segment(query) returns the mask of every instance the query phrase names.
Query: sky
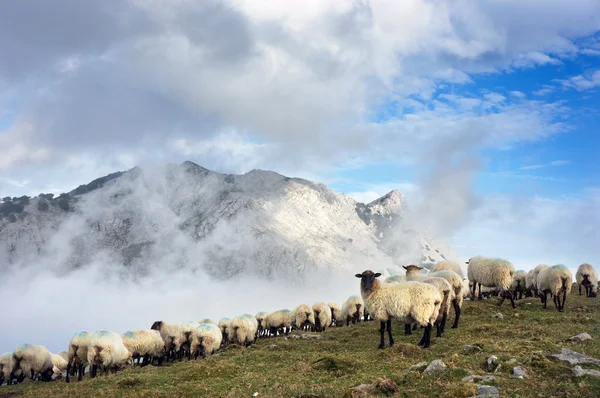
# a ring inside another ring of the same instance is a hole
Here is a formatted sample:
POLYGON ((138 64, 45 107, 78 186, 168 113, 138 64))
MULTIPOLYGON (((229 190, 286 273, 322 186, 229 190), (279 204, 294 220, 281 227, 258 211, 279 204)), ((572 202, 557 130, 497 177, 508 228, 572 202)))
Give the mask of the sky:
POLYGON ((600 226, 600 168, 597 164, 600 87, 600 4, 597 0, 465 1, 382 1, 292 0, 275 4, 266 1, 114 0, 94 1, 58 0, 51 2, 23 0, 3 6, 0 24, 0 196, 36 195, 42 192, 62 193, 106 174, 136 166, 190 160, 207 168, 228 173, 245 173, 257 167, 320 182, 365 203, 398 188, 438 236, 451 244, 464 259, 479 254, 510 259, 518 269, 529 269, 539 263, 564 263, 571 267, 598 259, 597 231, 600 226))

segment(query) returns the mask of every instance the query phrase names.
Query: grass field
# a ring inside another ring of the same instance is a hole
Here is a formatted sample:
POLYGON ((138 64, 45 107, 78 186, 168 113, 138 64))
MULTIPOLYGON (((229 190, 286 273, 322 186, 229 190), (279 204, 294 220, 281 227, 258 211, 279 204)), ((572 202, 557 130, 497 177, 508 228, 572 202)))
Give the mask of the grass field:
MULTIPOLYGON (((87 373, 84 381, 67 384, 62 380, 48 383, 36 382, 0 387, 0 396, 65 397, 250 397, 257 392, 259 397, 343 397, 349 389, 364 383, 374 383, 380 378, 389 378, 397 384, 400 397, 465 397, 476 395, 477 387, 473 383, 460 381, 466 376, 492 374, 496 378, 486 383, 500 388, 500 397, 600 397, 600 379, 589 376, 575 378, 571 372, 574 365, 548 357, 565 347, 600 359, 600 299, 579 297, 574 288, 563 313, 558 313, 549 299, 549 309, 543 310, 539 300, 531 298, 518 301, 518 308, 513 310, 508 302, 498 309, 495 299, 465 302, 459 329, 448 329, 442 338, 432 337, 432 348, 424 350, 416 345, 422 334, 421 329, 411 336, 404 336, 404 325, 394 324, 395 347, 378 350, 379 339, 378 322, 366 322, 354 326, 328 329, 321 339, 298 339, 278 337, 259 340, 256 345, 244 350, 234 346, 205 360, 177 362, 160 367, 128 368, 114 375, 89 380, 87 373), (411 365, 440 358, 448 367, 439 375, 424 375, 417 371, 406 372, 411 365), (502 366, 498 373, 486 372, 486 359, 495 354, 502 366), (519 365, 525 367, 531 374, 531 378, 519 379, 510 377, 513 367, 519 365), (569 337, 583 332, 589 333, 594 339, 578 343, 570 341, 569 337), (462 349, 465 344, 479 346, 482 351, 467 353, 462 349), (502 320, 492 316, 499 312, 505 316, 502 320), (517 363, 507 364, 513 357, 517 363)), ((377 390, 372 396, 382 395, 377 390)), ((586 364, 582 368, 595 368, 586 364)))

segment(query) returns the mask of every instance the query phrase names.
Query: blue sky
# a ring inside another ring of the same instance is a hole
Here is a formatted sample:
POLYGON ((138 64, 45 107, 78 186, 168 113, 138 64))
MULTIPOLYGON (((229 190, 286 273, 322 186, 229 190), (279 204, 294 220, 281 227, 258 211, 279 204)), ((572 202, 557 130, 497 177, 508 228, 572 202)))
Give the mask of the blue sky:
POLYGON ((113 171, 151 164, 189 160, 221 172, 244 173, 256 167, 319 181, 358 200, 368 201, 398 188, 429 225, 467 257, 476 251, 511 257, 528 267, 542 261, 578 263, 600 256, 592 235, 598 225, 600 178, 597 164, 600 74, 600 3, 591 0, 503 1, 380 2, 290 1, 279 4, 249 0, 170 3, 166 2, 73 3, 57 0, 49 7, 37 4, 44 21, 34 21, 27 2, 13 2, 0 16, 0 152, 0 196, 66 191, 113 171), (218 7, 222 20, 215 24, 214 7, 218 7), (533 236, 537 238, 524 248, 521 241, 533 236), (89 29, 81 31, 81 20, 89 29))

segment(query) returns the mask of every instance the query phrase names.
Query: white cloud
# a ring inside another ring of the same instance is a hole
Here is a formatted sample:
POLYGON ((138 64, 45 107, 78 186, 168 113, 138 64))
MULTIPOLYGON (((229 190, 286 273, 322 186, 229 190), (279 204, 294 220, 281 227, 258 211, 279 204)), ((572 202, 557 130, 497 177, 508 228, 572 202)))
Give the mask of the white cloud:
POLYGON ((593 89, 600 86, 600 70, 596 70, 586 75, 580 75, 574 76, 568 79, 557 79, 556 81, 560 83, 565 87, 574 89, 578 91, 583 91, 593 89))
POLYGON ((519 169, 520 170, 533 170, 550 167, 555 166, 563 166, 568 165, 572 162, 569 160, 555 160, 545 164, 536 164, 524 166, 519 169))
POLYGON ((510 94, 518 98, 524 98, 526 97, 525 93, 524 93, 520 91, 511 91, 510 94))

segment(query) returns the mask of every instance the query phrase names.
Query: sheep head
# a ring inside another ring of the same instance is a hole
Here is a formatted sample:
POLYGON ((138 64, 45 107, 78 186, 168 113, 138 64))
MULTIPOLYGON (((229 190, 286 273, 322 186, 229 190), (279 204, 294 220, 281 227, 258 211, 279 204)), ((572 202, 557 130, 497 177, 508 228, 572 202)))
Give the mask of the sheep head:
POLYGON ((373 271, 369 270, 365 270, 364 272, 359 274, 355 274, 355 278, 356 277, 361 279, 361 290, 366 291, 368 291, 372 289, 377 277, 381 276, 381 273, 373 273, 373 271))

